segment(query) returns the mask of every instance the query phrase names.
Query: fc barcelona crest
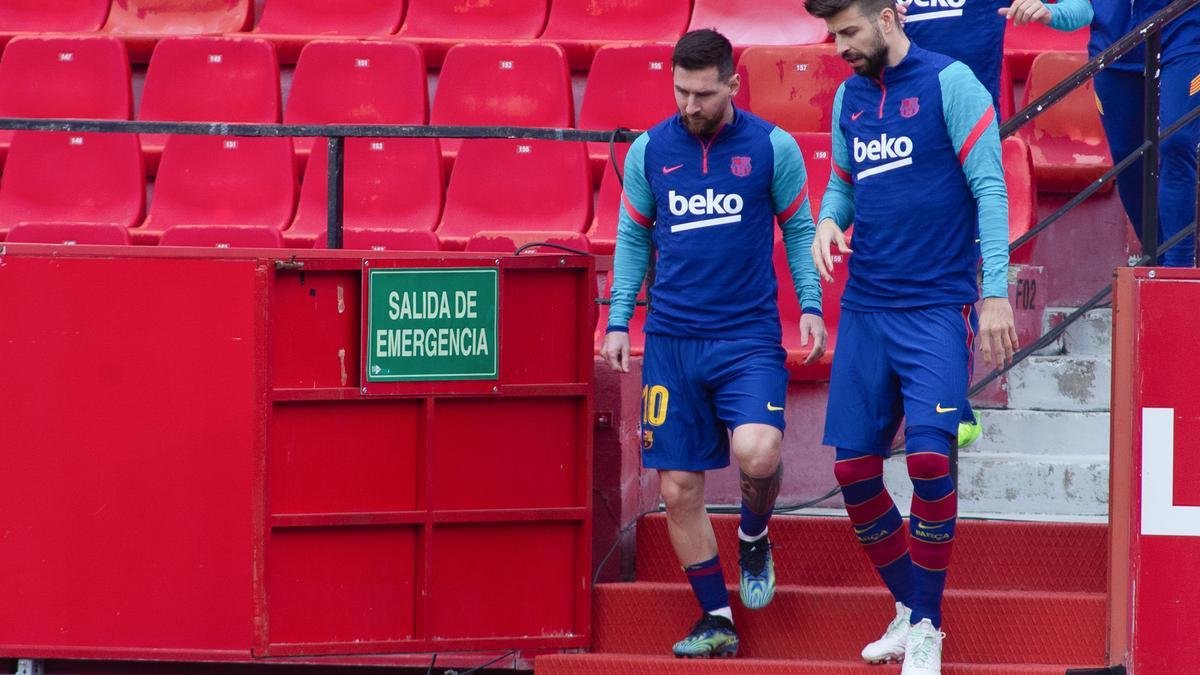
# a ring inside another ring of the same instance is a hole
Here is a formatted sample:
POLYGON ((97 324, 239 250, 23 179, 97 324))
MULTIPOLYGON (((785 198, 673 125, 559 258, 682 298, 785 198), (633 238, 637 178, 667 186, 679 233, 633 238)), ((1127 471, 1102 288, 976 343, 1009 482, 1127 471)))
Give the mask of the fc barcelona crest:
POLYGON ((915 116, 919 111, 919 101, 917 97, 902 99, 899 111, 901 116, 904 118, 910 118, 915 116))
POLYGON ((731 166, 731 172, 738 177, 745 177, 749 176, 752 170, 751 157, 747 156, 733 156, 731 166))
POLYGON ((654 442, 653 431, 645 430, 643 433, 642 446, 644 450, 648 450, 652 447, 654 442))

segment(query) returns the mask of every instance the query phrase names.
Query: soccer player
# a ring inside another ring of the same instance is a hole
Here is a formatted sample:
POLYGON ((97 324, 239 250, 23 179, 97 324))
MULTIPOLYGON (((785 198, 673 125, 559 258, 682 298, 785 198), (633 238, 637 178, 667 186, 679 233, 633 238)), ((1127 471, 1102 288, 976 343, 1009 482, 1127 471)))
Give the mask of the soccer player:
POLYGON ((835 472, 855 533, 896 601, 896 616, 879 640, 866 646, 861 655, 869 662, 904 659, 903 675, 941 673, 941 601, 954 538, 958 503, 949 460, 970 377, 969 365, 977 323, 976 232, 983 257, 983 298, 980 316, 985 357, 990 364, 1009 360, 1017 345, 1012 309, 1007 299, 1008 215, 999 136, 991 97, 964 64, 912 45, 902 29, 892 0, 805 0, 808 12, 825 20, 840 53, 855 70, 834 96, 833 167, 811 253, 822 277, 833 278, 830 243, 849 254, 844 230, 854 224, 853 247, 830 386, 824 442, 836 448, 835 472), (882 464, 902 419, 906 419, 907 468, 914 487, 909 531, 882 482, 882 464))
POLYGON ((734 656, 738 645, 713 529, 704 505, 705 472, 729 466, 731 446, 740 468, 742 499, 739 533, 740 597, 747 609, 766 607, 775 593, 775 578, 767 527, 783 477, 780 459, 787 381, 772 259, 776 219, 780 224, 792 276, 802 307, 802 344, 814 343, 809 363, 823 354, 826 334, 821 312, 821 282, 807 257, 814 231, 802 156, 794 137, 760 118, 735 108, 731 102, 739 87, 730 41, 711 29, 684 34, 675 47, 672 60, 674 89, 679 111, 634 141, 625 162, 623 199, 618 228, 609 324, 601 354, 615 371, 628 372, 630 345, 627 326, 654 247, 657 252, 657 271, 650 294, 643 373, 643 464, 658 471, 671 541, 703 612, 690 634, 673 646, 676 657, 734 656))

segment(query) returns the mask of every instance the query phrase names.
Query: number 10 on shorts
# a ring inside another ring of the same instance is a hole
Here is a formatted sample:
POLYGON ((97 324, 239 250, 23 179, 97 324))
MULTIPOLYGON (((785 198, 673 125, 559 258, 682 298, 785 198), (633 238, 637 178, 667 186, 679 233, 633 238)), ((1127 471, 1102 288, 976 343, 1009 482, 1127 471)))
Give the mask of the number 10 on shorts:
POLYGON ((666 387, 659 385, 645 385, 642 391, 643 415, 642 419, 644 424, 657 427, 662 425, 666 419, 669 401, 669 393, 666 387))

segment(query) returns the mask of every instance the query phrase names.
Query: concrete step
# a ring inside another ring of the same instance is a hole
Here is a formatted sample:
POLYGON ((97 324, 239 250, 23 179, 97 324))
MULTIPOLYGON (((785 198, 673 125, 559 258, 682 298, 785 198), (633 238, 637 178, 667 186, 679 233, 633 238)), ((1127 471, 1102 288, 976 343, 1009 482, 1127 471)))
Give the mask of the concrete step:
POLYGON ((1109 451, 1110 418, 1108 412, 1085 412, 993 409, 979 411, 979 417, 984 428, 983 436, 973 445, 964 450, 964 454, 1010 453, 1038 455, 1102 455, 1109 451))
POLYGON ((1066 355, 1062 356, 1032 356, 1008 373, 1008 408, 1013 409, 1084 412, 1089 411, 1109 411, 1111 388, 1111 363, 1108 357, 1066 355))
MULTIPOLYGON (((1083 318, 1072 324, 1054 344, 1039 353, 1041 355, 1054 355, 1069 354, 1081 356, 1111 357, 1112 341, 1112 309, 1105 308, 1093 310, 1085 314, 1083 318)), ((1074 312, 1076 308, 1046 308, 1042 330, 1043 334, 1052 328, 1061 324, 1066 317, 1074 312)))
MULTIPOLYGON (((714 675, 893 675, 899 672, 900 666, 896 664, 878 666, 866 664, 860 660, 826 661, 744 658, 704 660, 676 659, 668 656, 629 655, 623 654, 557 654, 536 657, 534 671, 538 675, 679 675, 709 674, 714 675)), ((942 675, 1061 675, 1069 669, 1070 665, 988 665, 947 663, 942 666, 942 675)))

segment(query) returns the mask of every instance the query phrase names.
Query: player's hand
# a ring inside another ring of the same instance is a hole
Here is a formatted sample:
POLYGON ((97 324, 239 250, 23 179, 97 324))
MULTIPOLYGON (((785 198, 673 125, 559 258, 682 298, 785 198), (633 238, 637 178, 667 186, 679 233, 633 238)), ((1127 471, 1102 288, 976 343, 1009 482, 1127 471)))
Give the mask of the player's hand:
POLYGON ((814 264, 823 279, 828 282, 833 282, 834 265, 831 253, 831 247, 835 242, 841 254, 849 254, 853 252, 847 244, 845 234, 832 219, 825 218, 818 226, 812 246, 811 252, 814 264))
POLYGON ((615 372, 629 373, 630 349, 630 342, 629 333, 622 331, 613 331, 606 334, 601 350, 600 355, 610 366, 615 372))
POLYGON ((895 10, 900 23, 902 24, 906 21, 908 9, 911 0, 898 0, 895 3, 895 10))
POLYGON ((980 333, 985 361, 988 365, 998 368, 1011 361, 1013 355, 1019 348, 1012 307, 1007 298, 992 297, 983 299, 980 315, 980 333))
POLYGON ((1038 22, 1049 25, 1052 17, 1051 12, 1041 0, 1015 0, 1010 7, 997 9, 1000 15, 1012 20, 1014 25, 1018 26, 1029 23, 1038 22))
POLYGON ((811 338, 813 346, 810 354, 804 361, 805 365, 810 365, 816 362, 824 355, 827 338, 827 331, 822 317, 812 314, 803 314, 799 323, 802 347, 807 347, 811 338))

